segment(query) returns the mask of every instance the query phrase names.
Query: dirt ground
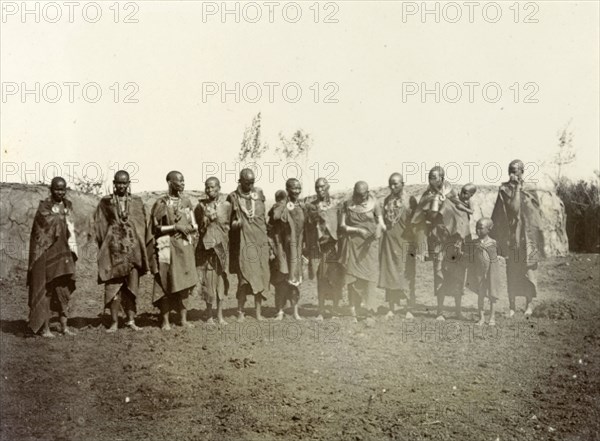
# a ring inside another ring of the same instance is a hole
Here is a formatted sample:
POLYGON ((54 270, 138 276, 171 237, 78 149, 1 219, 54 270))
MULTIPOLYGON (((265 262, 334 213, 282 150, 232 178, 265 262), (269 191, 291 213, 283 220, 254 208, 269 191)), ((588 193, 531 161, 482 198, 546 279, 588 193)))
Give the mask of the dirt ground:
MULTIPOLYGON (((150 299, 150 277, 144 279, 148 294, 139 299, 139 322, 143 331, 120 330, 117 334, 105 334, 107 319, 102 310, 102 293, 94 274, 78 274, 78 288, 73 297, 71 323, 79 335, 48 340, 27 335, 27 295, 23 273, 1 281, 0 386, 0 439, 5 440, 255 440, 334 440, 550 440, 583 441, 600 439, 600 256, 583 254, 549 260, 540 265, 539 296, 534 317, 526 321, 521 310, 513 320, 506 319, 507 297, 500 299, 498 326, 475 327, 476 296, 468 291, 464 300, 468 321, 434 321, 431 262, 419 263, 416 320, 405 321, 402 314, 386 321, 383 314, 353 324, 347 315, 317 323, 315 285, 306 281, 301 299, 305 321, 259 322, 250 317, 242 324, 235 322, 235 300, 231 292, 226 303, 228 326, 221 328, 204 325, 204 304, 196 296, 191 314, 195 329, 174 328, 171 332, 161 332, 150 299)), ((274 316, 272 295, 265 314, 274 316)))

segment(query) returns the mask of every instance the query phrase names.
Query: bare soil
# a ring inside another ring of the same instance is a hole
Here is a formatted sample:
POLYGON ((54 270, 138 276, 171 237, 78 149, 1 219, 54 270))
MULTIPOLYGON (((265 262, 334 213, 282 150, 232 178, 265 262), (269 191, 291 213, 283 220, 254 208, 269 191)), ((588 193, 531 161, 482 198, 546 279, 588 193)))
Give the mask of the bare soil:
MULTIPOLYGON (((600 439, 600 256, 582 254, 548 260, 540 266, 538 300, 535 315, 527 321, 521 310, 513 320, 506 317, 507 297, 501 298, 497 327, 476 327, 476 296, 468 291, 464 298, 467 320, 435 322, 430 261, 418 265, 418 308, 415 321, 405 321, 402 313, 388 321, 382 314, 353 323, 347 315, 317 323, 315 283, 305 282, 301 299, 305 321, 258 322, 249 316, 244 323, 236 323, 233 289, 226 302, 228 327, 206 326, 203 303, 196 296, 191 316, 196 328, 161 332, 150 299, 151 277, 143 278, 147 294, 138 299, 140 332, 124 329, 115 334, 105 334, 108 317, 103 313, 102 294, 94 273, 79 273, 70 322, 79 335, 49 340, 29 335, 26 328, 27 296, 23 273, 1 280, 0 385, 0 440, 21 440, 290 440, 301 439, 324 440, 552 440, 583 441, 600 439)), ((272 295, 267 304, 267 316, 274 316, 272 295)), ((450 310, 454 300, 446 300, 450 310)))

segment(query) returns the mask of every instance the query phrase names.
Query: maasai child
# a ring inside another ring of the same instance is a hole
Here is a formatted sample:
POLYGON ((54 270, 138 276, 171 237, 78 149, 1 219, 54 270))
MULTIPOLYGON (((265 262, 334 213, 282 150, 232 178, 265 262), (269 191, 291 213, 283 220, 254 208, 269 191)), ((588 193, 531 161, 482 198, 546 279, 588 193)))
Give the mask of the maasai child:
POLYGON ((297 320, 301 319, 298 311, 299 287, 302 281, 302 255, 304 227, 304 208, 299 199, 302 189, 301 184, 295 177, 286 181, 286 197, 276 202, 269 212, 268 232, 275 258, 271 262, 271 282, 275 288, 275 300, 277 312, 276 320, 282 320, 284 316, 284 307, 289 299, 293 309, 293 317, 297 320))
POLYGON ((34 220, 30 240, 30 249, 27 282, 29 289, 29 327, 35 334, 41 329, 43 337, 53 338, 54 334, 50 331, 49 322, 53 311, 58 312, 61 328, 61 332, 65 335, 75 335, 67 326, 68 309, 70 297, 75 289, 75 263, 77 259, 77 249, 75 234, 72 203, 65 197, 67 188, 65 180, 61 177, 56 177, 51 180, 50 191, 50 197, 40 202, 34 220))
POLYGON ((478 238, 468 244, 471 248, 469 262, 467 285, 471 290, 478 294, 478 302, 479 318, 478 325, 482 325, 485 323, 484 314, 484 301, 486 297, 490 300, 490 316, 489 325, 495 325, 495 303, 498 298, 500 283, 500 266, 499 266, 497 245, 495 240, 489 237, 490 232, 493 227, 493 223, 491 219, 487 218, 483 218, 477 221, 476 228, 478 238))
POLYGON ((207 324, 214 324, 213 311, 213 306, 216 302, 217 310, 217 320, 220 325, 225 325, 222 309, 222 302, 229 291, 229 281, 227 273, 229 262, 229 236, 231 209, 231 205, 226 199, 226 195, 220 193, 220 181, 215 177, 209 177, 205 182, 205 197, 200 200, 194 212, 196 221, 198 225, 200 237, 196 249, 196 264, 200 281, 200 290, 207 306, 207 324))
POLYGON ((338 236, 339 216, 339 210, 329 194, 329 184, 325 178, 318 178, 315 182, 315 197, 307 198, 305 205, 306 214, 305 219, 305 235, 306 251, 308 259, 308 275, 310 279, 317 278, 318 312, 317 320, 323 320, 326 299, 331 300, 333 304, 333 311, 337 311, 342 295, 344 280, 344 268, 339 262, 338 236))
POLYGON ((460 191, 458 198, 457 208, 460 210, 465 212, 471 216, 475 213, 471 205, 470 199, 473 197, 477 190, 476 186, 472 183, 468 183, 463 186, 460 191))

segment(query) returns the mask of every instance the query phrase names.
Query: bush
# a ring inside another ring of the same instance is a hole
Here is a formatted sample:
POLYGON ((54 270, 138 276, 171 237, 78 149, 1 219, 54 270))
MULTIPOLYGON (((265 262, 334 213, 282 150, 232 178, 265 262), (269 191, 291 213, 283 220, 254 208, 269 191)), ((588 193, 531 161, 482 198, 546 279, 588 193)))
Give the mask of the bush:
POLYGON ((567 220, 566 227, 569 240, 569 247, 571 251, 586 252, 600 252, 600 190, 598 182, 587 182, 581 179, 577 182, 573 182, 563 176, 556 185, 556 192, 564 203, 567 216, 567 220))

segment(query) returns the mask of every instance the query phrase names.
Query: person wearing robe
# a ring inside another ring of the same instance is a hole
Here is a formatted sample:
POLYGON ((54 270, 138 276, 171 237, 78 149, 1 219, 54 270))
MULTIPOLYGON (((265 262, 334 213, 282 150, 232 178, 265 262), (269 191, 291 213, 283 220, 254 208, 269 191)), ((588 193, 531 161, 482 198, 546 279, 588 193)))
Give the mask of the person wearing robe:
POLYGON ((379 240, 381 236, 381 232, 385 230, 380 206, 375 196, 369 193, 368 184, 362 180, 355 184, 351 199, 344 202, 341 213, 340 228, 343 233, 341 244, 341 262, 345 267, 347 289, 353 318, 356 322, 356 308, 362 305, 368 312, 375 311, 376 307, 374 302, 375 290, 379 277, 379 240))
POLYGON ((94 222, 98 252, 98 284, 104 284, 104 306, 110 309, 112 322, 107 332, 117 332, 119 310, 123 309, 127 318, 126 326, 133 330, 141 329, 135 324, 136 301, 139 291, 139 280, 150 268, 148 257, 147 246, 152 240, 146 218, 146 212, 142 198, 130 194, 130 177, 126 171, 120 170, 115 173, 113 182, 114 190, 112 194, 103 197, 99 203, 94 215, 94 222))
POLYGON ((67 326, 67 321, 70 298, 75 289, 75 263, 77 259, 77 247, 75 234, 72 202, 65 197, 67 188, 65 180, 61 177, 56 177, 51 180, 50 191, 50 197, 40 202, 34 218, 30 241, 30 247, 27 283, 29 290, 28 304, 30 309, 28 326, 36 334, 41 331, 41 336, 50 338, 55 336, 50 330, 49 324, 53 311, 58 313, 62 333, 66 335, 75 335, 67 326))
POLYGON ((182 193, 185 187, 184 176, 179 171, 170 171, 167 176, 169 189, 167 194, 157 199, 152 208, 150 216, 151 227, 154 235, 155 246, 151 264, 154 276, 153 304, 160 309, 162 322, 161 329, 170 330, 169 312, 176 309, 180 315, 181 325, 185 327, 194 327, 187 320, 187 312, 190 293, 197 283, 197 277, 193 239, 193 234, 198 230, 193 215, 193 207, 191 201, 182 193))
POLYGON ((516 309, 516 297, 524 296, 526 300, 525 316, 530 316, 533 312, 533 300, 537 295, 537 269, 540 258, 544 257, 543 236, 541 226, 541 215, 538 191, 534 186, 523 181, 524 165, 521 160, 514 160, 509 165, 509 181, 501 184, 492 215, 492 220, 495 226, 491 233, 491 237, 497 241, 499 252, 506 260, 507 287, 509 299, 509 317, 513 317, 516 309))
POLYGON ((222 310, 222 302, 229 291, 229 281, 227 273, 229 266, 229 235, 231 211, 231 205, 224 194, 220 193, 220 181, 215 177, 209 177, 205 183, 205 197, 200 199, 195 211, 195 218, 198 225, 200 237, 196 249, 196 263, 200 280, 200 291, 207 305, 208 323, 213 325, 212 308, 215 303, 217 307, 217 322, 222 325, 226 324, 222 310))
POLYGON ((237 275, 238 279, 237 299, 238 303, 238 321, 244 321, 244 307, 247 296, 253 296, 255 301, 256 320, 263 320, 261 311, 262 303, 266 298, 263 294, 269 287, 270 274, 269 263, 269 241, 267 236, 265 198, 261 189, 254 186, 255 178, 252 169, 243 169, 240 173, 238 188, 227 197, 232 207, 230 237, 230 273, 237 275))
POLYGON ((388 318, 394 315, 395 306, 400 304, 400 300, 405 297, 408 301, 406 315, 407 320, 414 318, 411 311, 416 304, 415 291, 416 267, 415 250, 411 243, 404 238, 404 231, 410 220, 411 212, 411 204, 404 198, 403 193, 404 186, 403 177, 400 173, 393 173, 387 181, 391 192, 385 199, 383 205, 383 216, 386 228, 382 236, 380 247, 380 269, 378 287, 386 291, 386 300, 389 304, 388 318))
POLYGON ((284 316, 284 307, 289 300, 293 309, 293 317, 297 320, 301 319, 298 309, 298 304, 303 274, 303 258, 302 254, 304 242, 304 226, 305 220, 304 205, 299 199, 302 190, 300 181, 294 178, 289 178, 286 183, 286 197, 276 203, 269 212, 268 233, 272 246, 274 257, 270 264, 271 268, 271 283, 275 288, 275 302, 277 311, 276 320, 282 320, 284 316))
POLYGON ((325 300, 330 300, 336 310, 342 297, 342 291, 344 283, 344 267, 339 263, 340 259, 338 245, 339 209, 329 196, 329 184, 325 178, 318 178, 315 183, 316 197, 305 201, 305 240, 308 263, 308 274, 310 279, 316 278, 317 284, 319 320, 323 320, 325 300))
POLYGON ((489 325, 495 325, 495 304, 499 297, 500 283, 500 269, 498 257, 497 242, 488 236, 493 227, 492 219, 486 218, 479 219, 476 225, 477 239, 470 241, 466 246, 469 264, 468 268, 467 287, 478 295, 478 302, 479 318, 478 325, 485 324, 484 303, 485 299, 488 298, 490 305, 490 316, 489 325))
POLYGON ((461 311, 461 305, 464 283, 464 262, 461 262, 463 243, 470 233, 468 213, 464 210, 457 208, 458 196, 444 178, 444 171, 442 167, 436 166, 429 171, 429 185, 419 201, 411 217, 410 228, 407 237, 413 241, 419 253, 426 248, 429 256, 433 263, 434 283, 434 294, 437 299, 437 320, 445 320, 443 309, 445 295, 455 297, 457 318, 462 318, 461 311), (423 247, 425 241, 427 246, 423 247))

